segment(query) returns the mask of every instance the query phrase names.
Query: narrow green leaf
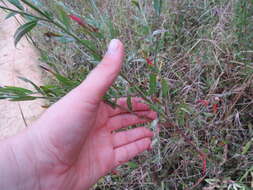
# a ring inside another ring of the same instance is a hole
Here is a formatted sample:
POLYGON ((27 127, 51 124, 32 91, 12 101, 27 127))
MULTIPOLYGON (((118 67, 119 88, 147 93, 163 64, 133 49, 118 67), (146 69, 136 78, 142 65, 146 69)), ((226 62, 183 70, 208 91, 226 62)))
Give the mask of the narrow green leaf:
POLYGON ((17 15, 17 13, 13 12, 9 13, 5 18, 5 20, 6 20, 12 17, 17 15))
POLYGON ((62 75, 58 73, 56 73, 49 69, 41 65, 40 66, 41 68, 47 72, 51 73, 58 81, 64 85, 69 87, 72 88, 76 87, 79 83, 77 82, 79 81, 75 81, 68 79, 70 78, 67 78, 62 75))
POLYGON ((168 82, 164 79, 162 79, 162 96, 165 98, 169 97, 168 96, 169 91, 169 87, 168 82))
POLYGON ((19 0, 7 0, 7 1, 16 7, 21 10, 24 10, 24 8, 20 2, 19 0))
POLYGON ((114 22, 112 22, 112 21, 109 17, 105 20, 108 22, 106 22, 110 32, 110 38, 113 39, 118 37, 119 33, 119 32, 115 26, 114 22))
POLYGON ((32 17, 34 21, 34 19, 40 20, 49 21, 41 17, 36 16, 24 11, 14 10, 16 9, 11 9, 7 7, 1 6, 0 4, 0 9, 6 10, 12 12, 14 12, 23 16, 25 16, 25 18, 29 18, 30 21, 32 17))
POLYGON ((244 155, 248 152, 250 148, 253 143, 253 138, 247 143, 246 144, 243 148, 242 154, 244 155))
POLYGON ((92 41, 82 39, 81 42, 82 44, 90 50, 92 51, 96 51, 97 48, 96 47, 92 41))
POLYGON ((185 124, 186 116, 191 114, 192 111, 188 105, 189 104, 183 103, 179 105, 178 104, 178 108, 177 106, 176 113, 175 111, 177 118, 176 116, 177 121, 180 126, 184 126, 185 124))
POLYGON ((131 112, 132 110, 132 105, 131 96, 128 96, 127 98, 127 102, 128 108, 131 112))
POLYGON ((153 3, 155 11, 158 16, 160 16, 162 7, 162 0, 154 0, 153 3))
POLYGON ((38 92, 42 94, 44 94, 44 93, 40 88, 39 86, 38 86, 30 80, 26 78, 22 77, 17 77, 22 80, 23 80, 23 81, 28 83, 32 85, 37 91, 38 92))
POLYGON ((71 22, 69 16, 61 6, 55 4, 55 6, 54 6, 58 15, 59 19, 64 25, 67 30, 69 30, 71 26, 70 25, 71 22))
POLYGON ((55 76, 59 82, 60 82, 64 85, 71 87, 75 87, 77 84, 73 81, 59 74, 55 74, 55 76))
POLYGON ((248 174, 253 171, 253 166, 250 166, 252 167, 248 169, 245 173, 240 179, 239 182, 242 182, 246 177, 247 179, 248 174))
POLYGON ((86 47, 90 52, 93 56, 95 60, 101 61, 100 60, 102 59, 101 55, 97 52, 97 49, 95 45, 91 41, 87 40, 80 40, 80 43, 86 47))
POLYGON ((104 103, 108 104, 110 106, 114 109, 116 108, 116 103, 115 102, 110 100, 110 95, 107 94, 109 93, 105 94, 105 96, 103 98, 104 103))
POLYGON ((150 81, 149 86, 150 90, 149 88, 150 92, 149 90, 150 95, 154 95, 156 93, 157 83, 157 76, 154 74, 150 74, 150 81))
POLYGON ((28 96, 22 96, 24 97, 20 96, 22 97, 13 98, 9 101, 31 101, 37 99, 36 97, 28 96))
POLYGON ((127 164, 131 169, 135 169, 139 167, 137 163, 135 162, 128 162, 127 164))
POLYGON ((149 105, 151 109, 152 110, 158 113, 161 113, 162 111, 160 106, 156 104, 151 104, 153 105, 149 105))
POLYGON ((134 5, 140 10, 140 6, 138 0, 133 0, 130 2, 134 5))
POLYGON ((32 9, 34 10, 44 17, 48 19, 51 19, 47 13, 47 12, 42 11, 41 8, 42 7, 38 7, 26 0, 19 0, 22 2, 32 9))
POLYGON ((40 87, 43 92, 43 94, 45 94, 49 96, 58 96, 57 91, 58 93, 57 87, 56 86, 52 86, 46 85, 48 86, 40 86, 40 87))
POLYGON ((15 41, 14 39, 15 47, 24 35, 25 35, 33 29, 37 24, 37 20, 32 20, 34 21, 31 21, 25 24, 20 26, 17 30, 14 36, 14 37, 15 41))
POLYGON ((24 88, 9 86, 5 86, 7 87, 0 88, 0 92, 5 93, 19 94, 23 95, 30 94, 34 93, 32 91, 24 88))

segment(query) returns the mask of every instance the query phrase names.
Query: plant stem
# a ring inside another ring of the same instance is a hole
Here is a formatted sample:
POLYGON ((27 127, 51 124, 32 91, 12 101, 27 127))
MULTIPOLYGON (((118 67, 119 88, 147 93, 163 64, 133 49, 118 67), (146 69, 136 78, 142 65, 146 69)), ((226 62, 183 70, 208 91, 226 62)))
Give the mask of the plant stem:
POLYGON ((0 5, 0 9, 2 9, 17 13, 17 14, 29 16, 37 19, 40 20, 48 22, 50 22, 50 20, 40 17, 36 16, 33 15, 25 12, 12 9, 8 8, 9 7, 4 7, 0 5))
POLYGON ((154 103, 146 97, 144 93, 143 93, 141 89, 140 89, 135 85, 121 72, 120 75, 124 80, 128 82, 129 85, 134 87, 139 94, 144 100, 150 104, 154 103))
POLYGON ((51 19, 49 16, 35 6, 26 0, 19 0, 31 8, 36 11, 41 15, 48 19, 51 19))
POLYGON ((99 58, 101 59, 102 57, 100 54, 91 48, 86 45, 88 44, 84 44, 83 39, 82 41, 79 37, 72 33, 64 27, 59 23, 53 20, 50 20, 50 22, 62 30, 67 34, 72 37, 78 42, 83 45, 90 51, 94 54, 99 58))

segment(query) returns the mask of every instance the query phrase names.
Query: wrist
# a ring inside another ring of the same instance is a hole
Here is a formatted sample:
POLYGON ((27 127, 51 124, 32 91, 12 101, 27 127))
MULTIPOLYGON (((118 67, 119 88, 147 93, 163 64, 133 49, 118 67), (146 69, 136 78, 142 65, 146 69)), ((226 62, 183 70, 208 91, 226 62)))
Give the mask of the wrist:
POLYGON ((39 185, 36 181, 37 176, 33 158, 31 157, 33 149, 26 146, 29 146, 29 141, 27 138, 26 133, 23 133, 18 136, 1 142, 0 145, 0 171, 1 169, 0 178, 0 189, 13 189, 18 190, 35 189, 33 190, 39 189, 39 185), (22 141, 18 139, 26 139, 22 141))

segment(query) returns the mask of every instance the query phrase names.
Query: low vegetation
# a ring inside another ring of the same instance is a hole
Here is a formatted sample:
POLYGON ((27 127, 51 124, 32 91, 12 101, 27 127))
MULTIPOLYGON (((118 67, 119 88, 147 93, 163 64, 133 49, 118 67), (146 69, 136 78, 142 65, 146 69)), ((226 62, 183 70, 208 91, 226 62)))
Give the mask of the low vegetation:
POLYGON ((119 78, 103 99, 108 103, 116 107, 114 100, 123 96, 128 97, 128 108, 131 113, 131 97, 141 96, 149 106, 159 114, 159 119, 155 121, 149 126, 156 134, 153 140, 153 150, 145 153, 121 167, 116 171, 100 180, 93 189, 199 189, 210 190, 221 189, 240 190, 253 189, 253 44, 253 0, 157 0, 75 0, 71 1, 27 0, 9 0, 2 2, 9 3, 0 7, 9 13, 8 18, 20 14, 23 18, 24 24, 16 31, 15 38, 16 45, 25 34, 41 53, 40 64, 42 69, 49 80, 45 80, 45 86, 38 86, 30 79, 20 78, 33 86, 35 90, 29 90, 16 87, 0 87, 0 99, 8 99, 12 101, 21 101, 42 98, 47 100, 48 107, 80 83, 99 62, 106 49, 108 42, 114 38, 119 38, 126 46, 126 56, 124 66, 119 78))

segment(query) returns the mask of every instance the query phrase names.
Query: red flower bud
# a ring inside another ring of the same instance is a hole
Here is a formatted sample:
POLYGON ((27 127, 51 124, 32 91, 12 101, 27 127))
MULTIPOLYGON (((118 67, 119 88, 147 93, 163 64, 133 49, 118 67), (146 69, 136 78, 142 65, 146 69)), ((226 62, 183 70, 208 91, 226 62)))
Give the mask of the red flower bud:
POLYGON ((70 19, 73 19, 71 20, 75 21, 80 25, 84 27, 85 27, 85 25, 84 21, 80 18, 74 15, 69 15, 70 19))
POLYGON ((198 100, 197 102, 198 104, 202 104, 203 106, 208 107, 209 103, 209 101, 207 100, 198 100))
POLYGON ((146 57, 146 61, 148 65, 153 66, 153 63, 151 59, 147 58, 146 57))
POLYGON ((218 104, 213 104, 213 112, 215 115, 218 111, 218 104))
POLYGON ((78 17, 74 15, 69 15, 70 19, 76 22, 81 26, 87 29, 92 32, 98 32, 99 31, 98 28, 96 28, 86 23, 85 21, 78 17))

